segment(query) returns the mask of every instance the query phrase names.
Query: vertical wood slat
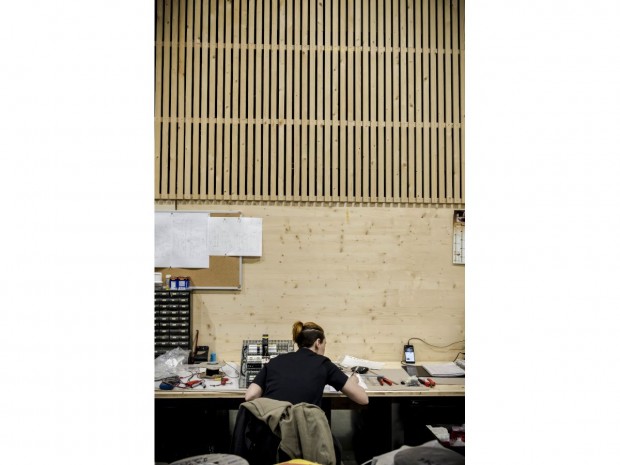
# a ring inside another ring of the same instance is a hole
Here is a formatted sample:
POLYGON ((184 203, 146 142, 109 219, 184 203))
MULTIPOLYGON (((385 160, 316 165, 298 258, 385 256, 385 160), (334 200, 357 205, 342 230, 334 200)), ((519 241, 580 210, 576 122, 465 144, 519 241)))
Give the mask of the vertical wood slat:
POLYGON ((430 201, 430 144, 429 142, 430 138, 429 122, 430 114, 430 92, 429 79, 430 75, 429 58, 429 17, 428 2, 425 0, 422 3, 422 40, 421 44, 422 48, 422 67, 421 71, 422 79, 422 120, 424 124, 422 131, 423 159, 423 198, 424 202, 430 201))
POLYGON ((386 170, 385 157, 386 153, 385 148, 385 136, 386 132, 385 121, 385 106, 386 54, 384 49, 385 45, 385 16, 386 18, 385 8, 380 8, 377 13, 377 43, 378 49, 377 72, 377 140, 377 172, 378 170, 377 202, 385 202, 385 174, 386 170))
POLYGON ((438 50, 437 69, 437 88, 438 126, 437 156, 438 160, 438 198, 439 203, 446 203, 446 192, 445 171, 446 167, 445 160, 446 155, 445 144, 446 131, 444 105, 445 105, 445 80, 444 65, 446 53, 444 43, 444 32, 443 21, 444 15, 443 0, 438 0, 436 14, 438 19, 437 24, 437 46, 438 50))
POLYGON ((295 0, 294 4, 293 19, 293 44, 295 44, 293 58, 293 80, 294 84, 293 99, 293 117, 296 121, 293 127, 293 146, 294 158, 293 162, 294 166, 293 173, 293 200, 300 200, 302 187, 301 182, 301 128, 300 124, 301 116, 301 108, 300 104, 301 96, 300 92, 301 76, 301 0, 295 0))
POLYGON ((317 181, 316 164, 317 166, 316 153, 316 88, 316 82, 317 78, 316 73, 316 23, 317 19, 316 14, 316 0, 309 0, 309 12, 308 16, 309 34, 308 42, 309 48, 308 55, 309 53, 308 84, 309 88, 308 95, 308 117, 309 121, 308 128, 308 156, 309 160, 308 167, 308 199, 314 202, 317 198, 317 192, 316 188, 317 181))
POLYGON ((263 9, 263 14, 262 53, 263 59, 262 102, 262 114, 263 122, 261 123, 262 139, 262 171, 261 182, 262 186, 261 199, 268 200, 271 186, 269 180, 270 144, 270 123, 267 121, 271 118, 270 109, 270 86, 272 81, 271 70, 271 54, 269 48, 271 38, 269 34, 271 27, 271 0, 264 0, 263 9))
POLYGON ((294 153, 293 144, 293 131, 295 126, 292 122, 294 117, 293 112, 293 58, 294 54, 292 47, 294 35, 293 34, 294 19, 293 10, 294 7, 293 0, 287 0, 286 5, 286 43, 287 47, 286 56, 286 109, 285 116, 287 121, 285 137, 286 139, 286 149, 285 162, 286 170, 285 174, 286 178, 284 199, 289 201, 293 199, 293 191, 294 187, 293 180, 293 157, 294 153))
POLYGON ((416 133, 415 124, 417 120, 416 115, 415 100, 416 96, 415 77, 415 68, 414 68, 416 52, 413 51, 415 46, 414 30, 415 28, 415 0, 407 0, 407 4, 406 8, 407 14, 407 43, 408 47, 407 58, 407 74, 408 78, 407 83, 407 120, 408 124, 407 129, 407 155, 408 171, 407 169, 408 185, 406 195, 408 202, 415 202, 416 198, 416 187, 417 183, 416 174, 416 133))
POLYGON ((154 127, 155 143, 155 194, 156 199, 162 198, 161 182, 162 174, 161 164, 165 156, 161 152, 162 113, 162 65, 163 43, 163 26, 164 4, 163 0, 156 0, 156 7, 155 42, 155 99, 154 103, 155 117, 154 127))
POLYGON ((208 129, 208 141, 207 145, 208 159, 208 171, 206 174, 207 190, 209 198, 215 198, 217 189, 216 182, 216 149, 217 143, 216 136, 218 129, 215 120, 217 113, 217 108, 216 83, 218 66, 217 61, 219 52, 216 46, 217 42, 217 23, 218 7, 216 1, 212 0, 209 3, 209 41, 208 56, 203 55, 203 59, 209 59, 209 71, 208 80, 209 84, 208 95, 208 114, 209 118, 208 129))
POLYGON ((172 2, 171 6, 172 10, 172 32, 170 42, 171 53, 170 74, 170 139, 169 162, 170 172, 169 176, 170 194, 176 198, 178 193, 177 180, 177 111, 178 85, 178 59, 179 47, 177 46, 178 40, 179 5, 178 2, 172 2))
POLYGON ((332 4, 331 0, 324 0, 324 39, 326 50, 324 54, 325 63, 324 66, 323 96, 323 118, 326 122, 323 135, 325 164, 325 174, 324 179, 325 199, 329 201, 338 198, 337 194, 334 190, 335 182, 334 176, 337 176, 337 169, 333 165, 336 155, 332 145, 333 118, 331 110, 332 94, 332 79, 336 78, 333 71, 332 64, 334 53, 332 49, 332 36, 333 32, 332 23, 333 14, 332 13, 332 4))
POLYGON ((458 126, 460 122, 459 95, 460 97, 459 84, 459 52, 458 48, 459 36, 458 30, 459 26, 458 11, 458 0, 452 0, 452 19, 451 23, 452 29, 452 62, 452 68, 453 76, 452 81, 453 101, 453 115, 454 127, 453 131, 454 139, 453 153, 454 162, 453 166, 454 170, 454 197, 456 201, 460 200, 460 158, 459 154, 460 148, 460 132, 458 126))
POLYGON ((430 121, 429 125, 430 131, 430 165, 429 169, 430 177, 430 189, 429 196, 431 203, 437 203, 439 199, 437 190, 438 170, 437 129, 437 88, 436 84, 437 78, 437 57, 436 0, 430 0, 429 20, 430 34, 429 54, 430 64, 430 98, 429 102, 430 108, 430 121))
POLYGON ((394 199, 394 181, 393 175, 394 171, 393 160, 393 151, 392 144, 393 134, 392 87, 392 82, 393 74, 392 70, 394 58, 392 36, 392 19, 393 15, 392 8, 392 0, 386 0, 385 5, 386 6, 384 19, 385 29, 386 60, 384 73, 385 77, 385 99, 384 103, 386 128, 385 129, 385 162, 386 184, 386 195, 385 200, 391 203, 394 199))
POLYGON ((459 122, 460 146, 459 155, 460 169, 458 177, 460 190, 459 200, 460 204, 465 202, 465 187, 464 183, 466 178, 465 173, 464 151, 465 143, 465 74, 464 70, 465 50, 465 0, 459 0, 459 13, 458 17, 459 23, 459 67, 460 109, 459 122))
POLYGON ((225 8, 223 20, 225 26, 223 46, 221 49, 224 58, 223 62, 224 72, 224 110, 223 115, 225 119, 223 126, 223 134, 224 138, 223 149, 223 185, 222 198, 230 198, 231 188, 230 182, 232 153, 231 138, 231 124, 228 123, 232 117, 232 84, 233 74, 232 51, 227 46, 232 41, 232 0, 225 1, 225 8))
MULTIPOLYGON (((249 52, 247 48, 240 50, 240 65, 238 85, 239 85, 240 100, 239 117, 240 121, 239 134, 239 176, 238 180, 239 184, 239 199, 243 200, 247 199, 247 187, 246 183, 247 177, 247 133, 248 129, 247 118, 247 87, 248 81, 247 74, 247 61, 249 52)), ((248 33, 248 2, 245 0, 241 0, 240 25, 240 44, 249 44, 248 33)))
POLYGON ((362 49, 359 55, 361 70, 362 87, 361 106, 361 123, 359 131, 361 160, 361 172, 360 183, 361 189, 359 195, 364 203, 370 201, 370 172, 369 167, 370 149, 370 131, 367 123, 370 119, 370 103, 369 99, 370 91, 370 66, 368 58, 367 50, 370 44, 369 29, 370 16, 369 5, 369 0, 366 0, 361 3, 361 24, 360 28, 361 42, 362 49))
POLYGON ((400 98, 400 117, 401 125, 399 129, 400 139, 400 165, 399 170, 400 174, 400 191, 401 201, 406 201, 408 196, 407 194, 408 190, 407 185, 408 181, 407 140, 407 131, 406 126, 402 124, 407 122, 407 71, 406 32, 407 28, 406 19, 406 0, 400 0, 399 26, 400 44, 400 57, 399 61, 400 67, 400 90, 399 94, 400 98))
POLYGON ((308 101, 309 55, 309 51, 307 50, 308 40, 308 0, 301 1, 300 17, 301 21, 301 51, 300 55, 301 63, 301 92, 300 96, 301 118, 300 124, 301 134, 301 201, 308 201, 308 178, 309 170, 308 135, 308 101))
POLYGON ((353 79, 351 86, 356 88, 352 102, 354 106, 353 117, 352 123, 354 143, 349 142, 353 147, 355 160, 354 161, 355 166, 354 181, 353 200, 357 202, 363 201, 362 194, 362 174, 361 131, 362 112, 361 99, 361 92, 359 92, 360 82, 363 89, 364 81, 364 76, 362 75, 361 56, 362 54, 360 50, 362 43, 361 39, 362 11, 358 8, 353 8, 354 12, 354 51, 353 49, 354 63, 353 79))
POLYGON ((394 66, 392 73, 394 99, 392 105, 392 111, 394 115, 394 126, 392 138, 392 142, 394 148, 392 161, 394 170, 394 202, 401 202, 401 184, 402 154, 401 125, 402 121, 401 116, 401 106, 400 104, 403 99, 402 90, 402 77, 401 72, 403 68, 401 62, 401 53, 402 47, 400 31, 400 6, 401 0, 394 0, 392 7, 392 44, 396 47, 392 53, 394 66))
POLYGON ((278 21, 279 46, 278 57, 278 111, 277 115, 278 119, 277 126, 278 141, 277 164, 277 184, 278 190, 276 198, 284 198, 285 194, 285 141, 286 125, 284 124, 285 118, 285 109, 286 97, 285 93, 286 87, 286 76, 285 69, 287 52, 280 46, 285 42, 287 11, 285 3, 278 2, 279 7, 278 12, 279 16, 278 21))
POLYGON ((320 123, 324 120, 323 106, 324 104, 323 96, 324 75, 323 61, 326 54, 324 47, 324 1, 317 0, 316 11, 316 44, 317 48, 316 59, 316 72, 315 76, 316 98, 315 118, 317 123, 315 128, 316 160, 316 201, 324 201, 326 198, 326 180, 324 177, 324 125, 320 123))
POLYGON ((256 5, 256 41, 255 76, 255 96, 254 94, 256 120, 254 124, 254 131, 255 137, 254 144, 254 199, 261 199, 263 195, 261 177, 262 179, 262 152, 263 148, 262 139, 262 122, 263 114, 262 93, 263 89, 264 37, 264 25, 263 0, 257 0, 256 5))
POLYGON ((423 175, 424 169, 422 147, 422 137, 423 109, 422 104, 423 100, 422 87, 422 16, 421 0, 416 0, 415 5, 415 21, 414 28, 415 32, 414 36, 415 46, 415 113, 416 117, 415 140, 416 179, 416 202, 423 202, 423 175))
POLYGON ((177 142, 177 198, 189 198, 190 192, 189 187, 184 181, 185 146, 184 142, 185 138, 185 67, 186 45, 185 39, 186 23, 186 0, 180 0, 178 35, 179 44, 177 77, 178 95, 177 142))
MULTIPOLYGON (((238 121, 240 120, 239 105, 240 61, 240 52, 239 48, 240 40, 240 13, 241 9, 240 0, 232 0, 232 13, 231 24, 232 42, 233 46, 231 67, 232 71, 231 83, 232 87, 232 100, 231 117, 238 121)), ((239 179, 240 151, 239 147, 240 127, 240 123, 230 123, 231 129, 231 171, 230 198, 233 200, 239 200, 239 179)))
POLYGON ((454 182, 452 174, 453 166, 453 138, 454 130, 452 106, 453 99, 452 88, 452 63, 453 45, 451 37, 452 26, 451 25, 451 0, 444 0, 444 10, 445 26, 444 30, 447 49, 445 57, 445 79, 444 83, 445 87, 446 135, 446 198, 448 203, 454 202, 454 182))
MULTIPOLYGON (((346 53, 347 59, 347 92, 346 113, 347 117, 346 132, 346 141, 343 137, 343 131, 341 131, 341 148, 346 150, 347 163, 346 172, 346 187, 341 181, 342 189, 346 190, 347 200, 351 201, 355 201, 354 192, 354 159, 355 155, 354 148, 354 91, 355 87, 354 74, 354 51, 346 53)), ((354 2, 349 0, 347 7, 347 47, 355 47, 354 37, 355 15, 354 2)))
POLYGON ((391 104, 392 108, 392 120, 395 124, 393 128, 392 137, 392 155, 393 177, 393 189, 394 201, 401 202, 401 187, 400 183, 401 165, 400 160, 401 156, 400 119, 401 78, 400 71, 400 54, 399 52, 401 47, 399 21, 400 11, 400 0, 394 0, 392 6, 393 10, 392 17, 392 44, 396 47, 392 54, 392 100, 391 104))
POLYGON ((193 191, 192 178, 192 136, 193 126, 192 119, 193 73, 194 23, 193 19, 194 15, 194 0, 187 0, 186 49, 185 86, 185 138, 184 142, 185 162, 184 182, 185 190, 189 194, 183 198, 192 198, 193 191))
POLYGON ((346 33, 346 25, 348 20, 347 5, 344 1, 332 0, 332 19, 332 44, 338 46, 338 51, 332 54, 332 85, 330 90, 331 98, 331 118, 336 124, 331 127, 332 139, 331 148, 333 156, 332 165, 332 192, 336 199, 347 199, 346 183, 347 179, 347 162, 346 133, 347 127, 342 123, 347 116, 346 111, 347 87, 346 89, 348 58, 344 48, 347 40, 346 33))
POLYGON ((331 7, 331 28, 332 32, 330 42, 334 47, 331 54, 332 79, 332 83, 330 91, 331 111, 331 121, 335 123, 331 125, 331 148, 332 166, 331 175, 332 197, 335 201, 340 199, 340 190, 339 186, 340 180, 340 127, 339 123, 340 117, 340 103, 338 90, 340 87, 340 51, 335 48, 340 42, 340 22, 338 18, 340 17, 339 4, 339 0, 332 0, 331 7))
POLYGON ((377 7, 376 0, 370 0, 369 9, 369 27, 370 41, 369 39, 370 50, 368 53, 369 58, 370 74, 369 80, 370 88, 370 100, 369 104, 370 116, 369 130, 370 134, 369 143, 369 152, 370 156, 369 165, 370 174, 369 179, 370 185, 369 194, 371 202, 376 202, 378 197, 377 194, 377 136, 378 130, 376 126, 377 116, 377 53, 375 52, 377 44, 377 7))
POLYGON ((199 199, 207 199, 208 172, 213 167, 208 164, 207 145, 207 125, 206 121, 207 115, 208 72, 208 64, 211 62, 205 56, 210 51, 204 46, 208 44, 209 10, 208 9, 209 3, 205 2, 201 12, 202 16, 201 23, 201 36, 202 40, 200 45, 201 55, 201 87, 200 120, 199 124, 200 136, 200 158, 199 185, 199 199))
POLYGON ((199 194, 200 155, 199 146, 199 117, 201 85, 200 74, 201 69, 200 62, 202 37, 201 20, 201 12, 202 0, 194 0, 193 55, 194 64, 193 69, 193 86, 192 121, 192 189, 193 194, 191 198, 197 198, 199 194))
POLYGON ((163 75, 162 86, 163 92, 162 99, 162 115, 163 121, 161 139, 161 153, 167 155, 162 158, 162 175, 161 179, 162 189, 162 198, 170 198, 169 179, 169 145, 170 91, 170 55, 171 49, 170 45, 171 27, 171 0, 164 0, 164 25, 163 38, 164 42, 163 51, 163 75))
POLYGON ((256 24, 257 20, 255 7, 256 5, 254 1, 249 1, 248 12, 248 45, 249 43, 248 52, 247 89, 247 106, 248 121, 247 128, 247 172, 246 176, 247 188, 247 199, 251 200, 255 199, 255 162, 254 158, 255 150, 255 139, 256 135, 255 130, 256 126, 255 119, 256 110, 255 101, 255 90, 256 82, 255 78, 256 40, 256 24))
POLYGON ((214 149, 215 155, 214 166, 215 170, 214 177, 214 199, 222 199, 224 171, 224 150, 223 146, 224 142, 224 124, 221 122, 225 116, 224 72, 225 64, 225 51, 222 46, 225 42, 223 22, 225 11, 225 2, 216 1, 214 8, 216 15, 216 23, 218 26, 216 31, 215 56, 215 81, 213 89, 213 97, 210 98, 215 100, 215 112, 214 116, 215 120, 214 149))
POLYGON ((355 181, 353 190, 355 201, 360 203, 363 199, 362 194, 362 128, 360 122, 363 121, 362 110, 362 88, 364 84, 365 78, 362 72, 362 54, 360 50, 362 43, 362 13, 361 8, 363 3, 358 1, 354 3, 353 50, 352 52, 354 65, 353 70, 353 76, 355 100, 353 115, 353 121, 349 123, 353 125, 353 141, 349 141, 353 148, 355 158, 353 163, 355 166, 354 177, 355 181))
POLYGON ((334 0, 303 2, 299 0, 158 0, 156 4, 155 53, 155 198, 246 200, 270 200, 463 203, 464 153, 464 0, 334 0))
POLYGON ((279 23, 278 18, 278 0, 271 0, 271 36, 270 43, 271 47, 270 56, 271 69, 270 74, 270 118, 271 122, 269 126, 270 131, 269 166, 270 192, 269 200, 277 200, 277 188, 278 174, 277 170, 278 140, 278 136, 279 124, 277 123, 278 105, 278 52, 277 48, 278 42, 278 27, 279 23))

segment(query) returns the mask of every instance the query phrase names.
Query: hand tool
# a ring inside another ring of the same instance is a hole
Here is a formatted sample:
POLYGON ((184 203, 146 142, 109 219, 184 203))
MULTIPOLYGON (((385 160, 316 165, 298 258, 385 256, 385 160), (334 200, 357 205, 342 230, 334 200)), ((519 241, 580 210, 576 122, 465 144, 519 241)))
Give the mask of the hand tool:
POLYGON ((420 383, 421 383, 427 387, 433 387, 437 384, 436 383, 432 378, 418 378, 420 383))
POLYGON ((385 383, 391 386, 394 384, 394 381, 390 380, 390 379, 386 377, 381 375, 377 377, 377 378, 381 386, 385 385, 383 384, 385 383))

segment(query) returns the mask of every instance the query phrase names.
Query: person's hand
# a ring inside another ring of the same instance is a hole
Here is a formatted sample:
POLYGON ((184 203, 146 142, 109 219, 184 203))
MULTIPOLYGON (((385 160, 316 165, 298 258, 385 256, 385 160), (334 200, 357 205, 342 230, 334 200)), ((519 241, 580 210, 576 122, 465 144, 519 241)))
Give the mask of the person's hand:
POLYGON ((360 376, 356 373, 357 379, 353 380, 351 375, 342 389, 342 392, 355 402, 359 404, 364 405, 368 404, 369 400, 362 380, 360 376))

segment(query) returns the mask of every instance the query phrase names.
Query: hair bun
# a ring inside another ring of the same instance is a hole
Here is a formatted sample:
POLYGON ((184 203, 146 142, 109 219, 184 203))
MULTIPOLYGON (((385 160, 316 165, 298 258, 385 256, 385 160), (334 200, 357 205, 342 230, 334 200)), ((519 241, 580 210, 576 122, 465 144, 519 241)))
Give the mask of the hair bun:
POLYGON ((303 328, 303 323, 300 321, 296 321, 293 325, 292 329, 293 341, 296 341, 299 334, 302 332, 303 328))

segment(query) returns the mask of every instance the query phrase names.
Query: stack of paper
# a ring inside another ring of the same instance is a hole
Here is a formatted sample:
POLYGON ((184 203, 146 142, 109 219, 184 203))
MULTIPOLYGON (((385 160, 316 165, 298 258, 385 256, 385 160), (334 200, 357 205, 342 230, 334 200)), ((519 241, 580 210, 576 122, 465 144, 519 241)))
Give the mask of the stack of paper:
POLYGON ((423 364, 422 366, 431 376, 438 377, 456 377, 465 376, 465 371, 453 362, 446 362, 442 363, 435 363, 423 364))
POLYGON ((366 367, 370 369, 379 369, 383 368, 384 364, 383 362, 379 362, 362 359, 348 355, 345 355, 340 364, 345 367, 361 366, 366 367))

